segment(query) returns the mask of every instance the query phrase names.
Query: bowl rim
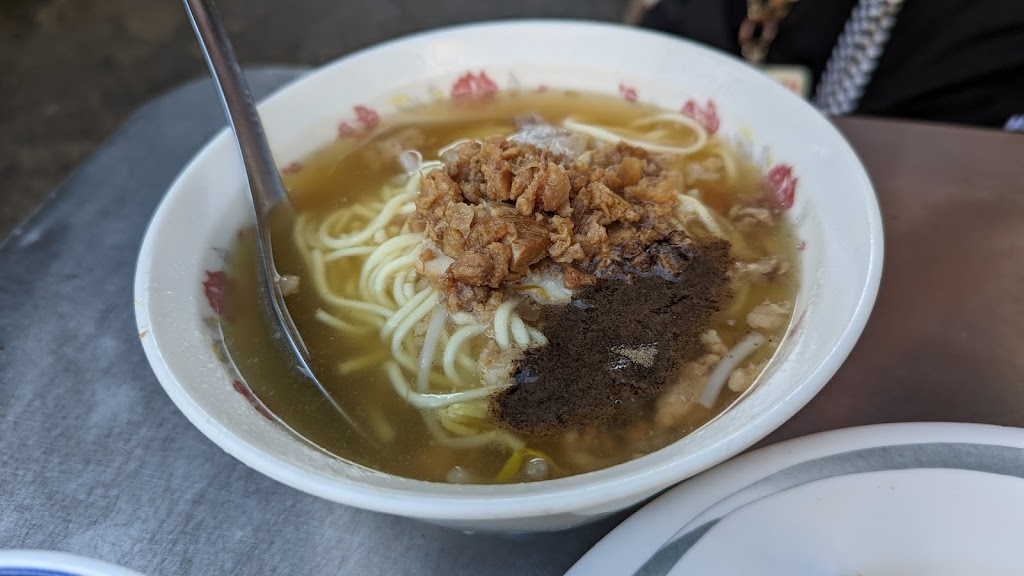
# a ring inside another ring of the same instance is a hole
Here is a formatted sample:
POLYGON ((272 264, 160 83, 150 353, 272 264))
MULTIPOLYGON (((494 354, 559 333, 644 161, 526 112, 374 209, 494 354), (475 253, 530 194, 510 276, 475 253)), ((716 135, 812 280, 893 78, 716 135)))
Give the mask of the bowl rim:
POLYGON ((100 559, 69 552, 54 550, 22 548, 0 549, 0 573, 10 573, 35 574, 39 576, 144 576, 134 570, 100 559))
MULTIPOLYGON (((372 486, 358 481, 313 473, 290 462, 271 456, 213 418, 185 392, 154 337, 141 339, 146 356, 163 389, 186 418, 210 440, 247 466, 286 485, 330 501, 395 515, 440 520, 500 520, 566 513, 585 513, 586 509, 614 510, 608 506, 642 495, 650 495, 731 458, 769 434, 800 410, 823 388, 846 359, 864 329, 877 296, 881 278, 884 244, 881 216, 874 188, 858 155, 835 126, 822 117, 823 127, 855 162, 868 216, 868 260, 864 284, 857 287, 856 308, 825 360, 806 376, 803 383, 758 415, 751 425, 681 462, 651 460, 661 450, 631 462, 646 459, 649 463, 641 469, 613 472, 629 462, 595 472, 529 484, 459 486, 459 493, 445 494, 418 492, 414 489, 372 486), (537 489, 509 491, 508 486, 527 486, 537 489), (603 472, 595 481, 586 481, 603 472)), ((731 68, 754 70, 740 59, 687 39, 656 31, 612 23, 561 19, 516 19, 469 23, 427 30, 376 44, 330 61, 282 87, 260 102, 260 107, 281 99, 305 79, 383 52, 482 31, 528 30, 547 27, 655 36, 674 42, 683 50, 696 51, 731 68)), ((150 329, 148 287, 157 235, 154 231, 163 218, 174 191, 181 187, 196 164, 224 139, 231 139, 227 126, 208 140, 180 171, 161 200, 150 220, 138 255, 134 287, 136 318, 140 331, 150 329)), ((811 105, 765 77, 762 88, 793 100, 809 114, 820 115, 811 105)), ((415 485, 437 484, 401 478, 415 485)))

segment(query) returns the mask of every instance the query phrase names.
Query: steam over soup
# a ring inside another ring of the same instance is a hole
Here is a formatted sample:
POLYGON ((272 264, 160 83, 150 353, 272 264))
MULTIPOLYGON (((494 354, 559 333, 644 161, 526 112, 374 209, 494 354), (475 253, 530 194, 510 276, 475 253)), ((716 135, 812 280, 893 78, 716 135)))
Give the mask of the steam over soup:
POLYGON ((789 326, 796 295, 796 244, 757 167, 687 116, 603 96, 546 92, 505 94, 485 101, 434 103, 396 115, 360 140, 341 140, 313 155, 284 178, 300 214, 292 227, 276 231, 278 268, 300 281, 288 304, 311 353, 315 372, 351 418, 347 421, 267 345, 266 330, 256 310, 252 230, 242 233, 230 259, 231 280, 222 325, 228 350, 253 392, 288 426, 325 450, 385 472, 423 480, 462 483, 524 482, 578 474, 620 463, 664 447, 710 420, 756 382, 789 326))

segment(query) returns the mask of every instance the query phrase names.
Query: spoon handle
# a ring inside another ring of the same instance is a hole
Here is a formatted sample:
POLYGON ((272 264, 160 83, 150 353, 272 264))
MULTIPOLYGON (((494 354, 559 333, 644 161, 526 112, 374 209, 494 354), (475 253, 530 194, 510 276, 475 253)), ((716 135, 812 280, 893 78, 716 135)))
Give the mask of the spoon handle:
MULTIPOLYGON (((236 58, 229 39, 212 0, 182 0, 198 38, 237 144, 243 163, 255 212, 257 241, 261 274, 263 280, 260 284, 261 298, 273 313, 273 325, 279 328, 274 338, 282 338, 294 352, 300 368, 310 376, 309 353, 288 311, 278 282, 280 278, 274 264, 269 227, 272 211, 279 218, 292 213, 288 198, 271 153, 252 95, 236 58)), ((324 389, 318 380, 317 386, 324 389)))
POLYGON ((257 242, 262 280, 259 284, 259 297, 272 313, 272 339, 290 348, 299 370, 319 391, 330 404, 349 424, 354 431, 376 445, 325 388, 311 368, 310 354, 287 309, 273 258, 269 226, 272 214, 277 222, 295 217, 274 161, 252 96, 223 25, 211 0, 183 0, 186 11, 198 38, 230 125, 234 132, 247 177, 255 211, 257 242))
POLYGON ((231 126, 234 131, 249 183, 253 202, 256 209, 258 227, 262 228, 266 217, 274 206, 288 198, 267 143, 252 95, 236 58, 229 38, 212 0, 183 0, 191 23, 201 41, 201 46, 231 126))

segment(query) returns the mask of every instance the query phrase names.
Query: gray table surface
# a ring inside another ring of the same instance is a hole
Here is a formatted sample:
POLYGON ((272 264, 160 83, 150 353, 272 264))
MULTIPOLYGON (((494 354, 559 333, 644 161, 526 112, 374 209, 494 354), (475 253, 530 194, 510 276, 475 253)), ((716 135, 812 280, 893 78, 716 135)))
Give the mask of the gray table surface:
MULTIPOLYGON (((301 574, 560 574, 622 518, 621 514, 588 527, 519 539, 465 534, 412 521, 341 506, 301 493, 252 471, 207 440, 173 406, 149 368, 135 330, 132 289, 136 256, 149 218, 175 175, 224 122, 210 82, 197 80, 146 105, 54 192, 49 201, 0 245, 0 548, 30 548, 66 551, 109 561, 150 575, 301 574)), ((297 69, 265 68, 248 72, 257 98, 297 76, 297 69)))

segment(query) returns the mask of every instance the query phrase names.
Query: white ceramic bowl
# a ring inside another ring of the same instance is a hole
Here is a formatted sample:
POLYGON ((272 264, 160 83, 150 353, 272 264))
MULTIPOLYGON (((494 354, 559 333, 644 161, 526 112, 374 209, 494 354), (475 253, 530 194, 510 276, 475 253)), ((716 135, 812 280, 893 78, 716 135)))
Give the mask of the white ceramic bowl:
POLYGON ((387 475, 324 454, 257 411, 215 353, 218 343, 207 322, 215 315, 206 296, 215 296, 222 252, 239 228, 252 220, 236 148, 227 130, 216 136, 181 173, 154 215, 140 252, 135 287, 138 326, 149 361, 166 392, 190 421, 220 447, 251 467, 290 486, 338 503, 470 529, 529 531, 565 528, 628 507, 749 447, 794 414, 822 388, 850 352, 870 313, 880 280, 883 244, 879 211, 870 181, 853 151, 831 124, 810 106, 740 61, 683 40, 621 26, 563 21, 526 21, 470 25, 431 32, 394 41, 348 56, 305 77, 267 99, 259 107, 279 166, 286 166, 348 131, 402 106, 462 90, 564 88, 616 94, 697 115, 770 169, 779 195, 793 201, 789 211, 802 244, 802 285, 790 333, 760 384, 739 403, 705 427, 656 453, 594 473, 530 484, 495 486, 461 486, 423 482, 387 475))
POLYGON ((0 550, 0 576, 144 576, 137 572, 100 560, 69 553, 56 551, 25 549, 11 549, 9 550, 0 550))

